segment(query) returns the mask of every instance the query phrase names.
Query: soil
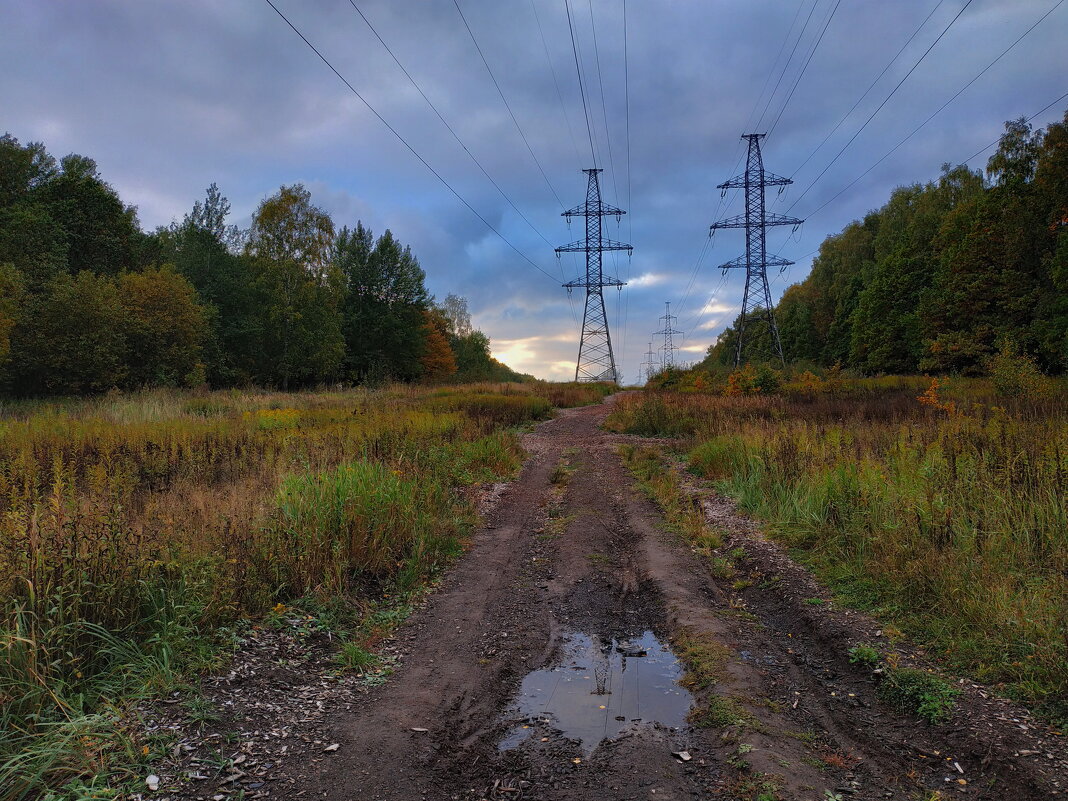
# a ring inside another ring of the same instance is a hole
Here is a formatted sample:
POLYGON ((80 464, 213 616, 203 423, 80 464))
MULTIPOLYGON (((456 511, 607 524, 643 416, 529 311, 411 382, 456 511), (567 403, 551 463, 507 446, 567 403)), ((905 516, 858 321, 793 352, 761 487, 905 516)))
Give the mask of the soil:
POLYGON ((179 736, 170 761, 160 769, 160 791, 143 797, 177 799, 267 798, 387 801, 477 799, 809 799, 989 799, 1031 801, 1068 797, 1068 752, 1064 737, 979 685, 961 681, 957 710, 939 726, 894 713, 877 701, 872 670, 849 663, 849 647, 871 642, 906 665, 927 666, 922 651, 885 638, 877 622, 834 605, 814 580, 723 498, 688 478, 694 502, 727 540, 717 554, 733 556, 736 576, 717 579, 710 559, 668 529, 656 505, 644 495, 616 453, 621 442, 650 442, 604 432, 599 426, 614 399, 600 405, 563 411, 525 436, 529 458, 517 480, 495 492, 469 550, 381 651, 393 675, 338 676, 330 663, 331 645, 324 637, 264 631, 243 646, 228 673, 207 680, 202 690, 221 718, 193 725, 184 714, 155 712, 154 729, 179 736), (688 722, 657 722, 657 703, 627 700, 627 721, 610 718, 627 686, 641 675, 635 643, 682 643, 699 641, 722 654, 715 681, 691 686, 696 707, 688 722), (591 677, 622 695, 588 707, 622 733, 599 744, 560 729, 564 716, 533 714, 517 700, 525 675, 554 669, 558 680, 591 677), (733 710, 725 720, 701 713, 711 707, 733 710), (577 636, 588 646, 585 654, 565 646, 577 636))

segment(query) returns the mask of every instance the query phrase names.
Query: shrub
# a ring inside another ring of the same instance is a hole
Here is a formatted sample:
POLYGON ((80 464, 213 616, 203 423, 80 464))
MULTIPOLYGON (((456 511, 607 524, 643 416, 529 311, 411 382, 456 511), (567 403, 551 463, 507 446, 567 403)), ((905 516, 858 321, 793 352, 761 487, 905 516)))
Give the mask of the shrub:
POLYGON ((1051 393, 1051 382, 1041 371, 1034 360, 1029 355, 1020 352, 1013 340, 1005 339, 1000 344, 999 352, 988 359, 987 366, 996 393, 1003 397, 1034 399, 1046 397, 1051 393))

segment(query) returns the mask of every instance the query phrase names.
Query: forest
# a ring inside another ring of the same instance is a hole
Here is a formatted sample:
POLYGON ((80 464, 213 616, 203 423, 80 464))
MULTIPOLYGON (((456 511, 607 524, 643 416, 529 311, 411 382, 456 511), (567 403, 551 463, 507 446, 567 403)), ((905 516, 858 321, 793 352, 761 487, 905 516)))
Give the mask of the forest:
MULTIPOLYGON (((897 187, 886 204, 823 241, 809 276, 786 290, 774 311, 787 360, 826 367, 837 364, 864 374, 987 374, 990 357, 1009 348, 1033 359, 1045 373, 1062 374, 1068 367, 1068 112, 1063 121, 1035 131, 1024 119, 1009 122, 984 175, 966 166, 945 165, 938 180, 897 187)), ((737 320, 710 349, 707 366, 734 363, 737 320)))
POLYGON ((388 230, 376 237, 362 222, 338 227, 302 185, 283 186, 259 205, 247 231, 227 223, 230 205, 214 183, 181 221, 146 233, 140 228, 136 213, 102 177, 93 159, 73 153, 58 160, 39 142, 21 143, 9 133, 0 138, 0 392, 11 397, 94 394, 115 388, 268 386, 290 389, 330 383, 380 384, 391 380, 437 382, 525 379, 491 357, 487 335, 472 328, 465 299, 451 294, 438 304, 428 292, 419 259, 388 230))

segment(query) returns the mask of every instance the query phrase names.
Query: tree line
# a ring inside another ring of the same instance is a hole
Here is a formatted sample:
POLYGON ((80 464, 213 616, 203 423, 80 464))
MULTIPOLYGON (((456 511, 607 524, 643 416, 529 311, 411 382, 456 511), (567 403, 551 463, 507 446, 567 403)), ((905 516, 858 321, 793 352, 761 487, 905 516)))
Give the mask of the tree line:
MULTIPOLYGON (((1068 370, 1068 111, 1063 121, 1035 131, 1024 119, 1009 122, 984 173, 967 167, 944 165, 938 181, 895 188, 886 204, 823 241, 808 278, 786 289, 774 313, 788 360, 827 366, 838 364, 866 373, 985 373, 993 355, 1008 350, 1027 355, 1049 374, 1068 370)), ((709 350, 708 364, 733 362, 737 320, 709 350)), ((767 336, 758 324, 755 334, 767 336)))
POLYGON ((522 377, 491 357, 488 337, 472 328, 465 299, 451 295, 438 304, 426 289, 424 271, 415 255, 388 230, 377 237, 360 222, 339 228, 302 185, 285 186, 260 204, 247 231, 227 223, 230 205, 214 183, 181 221, 148 233, 141 230, 136 214, 102 178, 93 159, 72 154, 57 161, 40 142, 23 145, 7 133, 0 140, 0 392, 12 396, 89 393, 156 386, 230 386, 252 384, 292 388, 335 382, 518 380, 522 377))

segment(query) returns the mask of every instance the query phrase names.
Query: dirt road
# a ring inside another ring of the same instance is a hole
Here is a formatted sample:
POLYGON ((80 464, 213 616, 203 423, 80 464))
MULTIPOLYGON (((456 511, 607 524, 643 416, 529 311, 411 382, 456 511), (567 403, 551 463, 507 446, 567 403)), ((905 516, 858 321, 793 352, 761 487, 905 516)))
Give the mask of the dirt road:
POLYGON ((885 799, 948 798, 1053 799, 1066 788, 1063 739, 973 685, 964 685, 960 708, 947 724, 935 726, 889 712, 876 701, 872 673, 849 663, 847 649, 860 640, 880 642, 874 622, 819 602, 820 588, 721 499, 695 496, 718 527, 731 533, 722 552, 734 551, 737 578, 714 578, 707 559, 667 529, 657 507, 640 491, 616 452, 622 438, 599 429, 608 405, 564 411, 526 437, 531 459, 495 505, 467 555, 452 569, 431 601, 397 632, 400 665, 387 682, 318 717, 299 760, 280 760, 250 797, 390 800, 501 799, 885 799), (689 668, 688 690, 676 680, 689 668))

